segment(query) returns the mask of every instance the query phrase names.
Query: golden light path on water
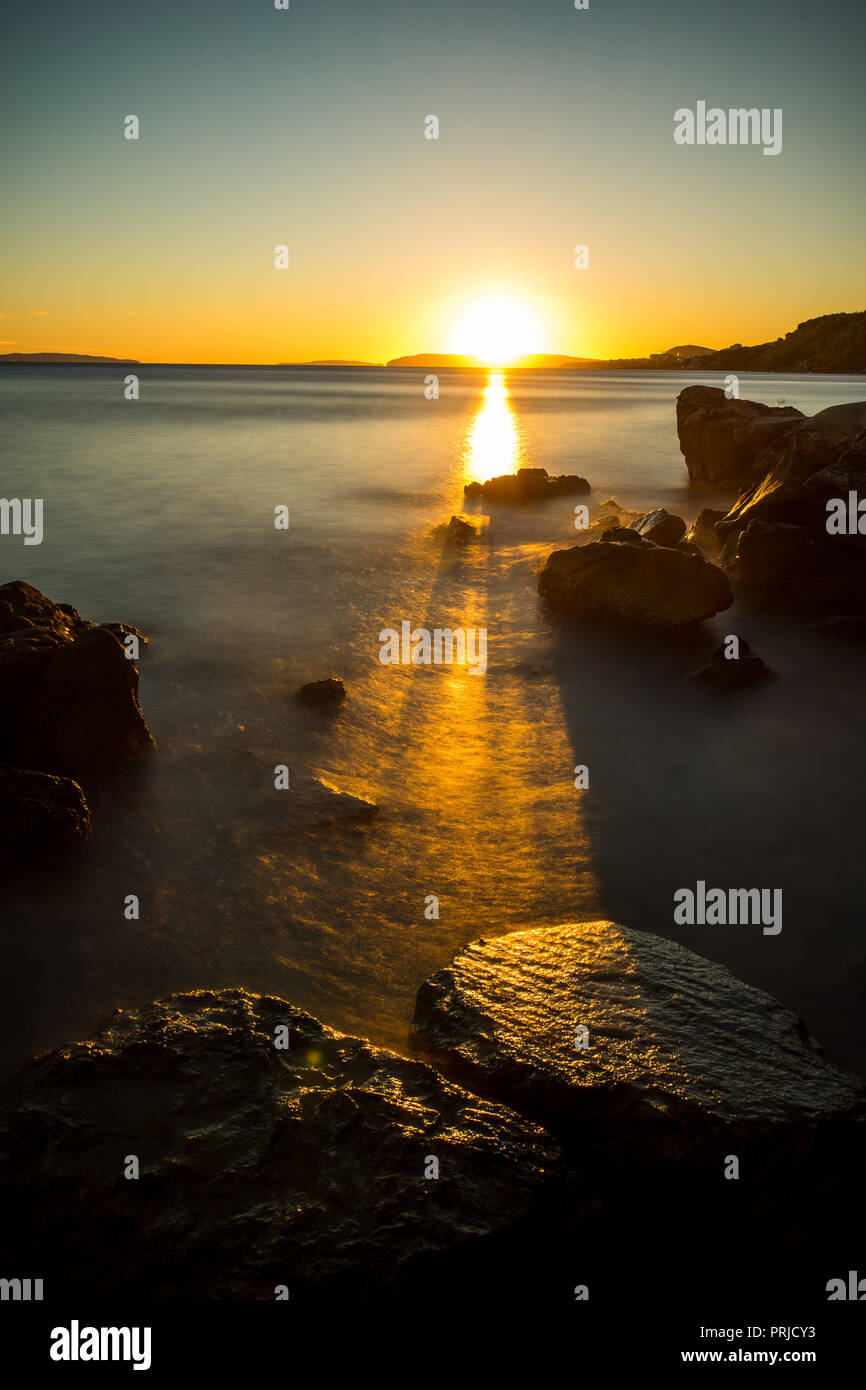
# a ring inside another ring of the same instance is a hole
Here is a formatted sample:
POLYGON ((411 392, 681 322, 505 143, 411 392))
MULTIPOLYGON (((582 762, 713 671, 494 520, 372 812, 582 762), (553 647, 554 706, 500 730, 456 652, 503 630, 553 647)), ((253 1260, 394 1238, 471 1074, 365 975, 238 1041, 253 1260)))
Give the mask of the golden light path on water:
POLYGON ((524 448, 521 434, 502 372, 491 372, 483 392, 481 406, 467 433, 464 451, 465 482, 477 480, 482 481, 492 477, 514 472, 523 464, 524 448))

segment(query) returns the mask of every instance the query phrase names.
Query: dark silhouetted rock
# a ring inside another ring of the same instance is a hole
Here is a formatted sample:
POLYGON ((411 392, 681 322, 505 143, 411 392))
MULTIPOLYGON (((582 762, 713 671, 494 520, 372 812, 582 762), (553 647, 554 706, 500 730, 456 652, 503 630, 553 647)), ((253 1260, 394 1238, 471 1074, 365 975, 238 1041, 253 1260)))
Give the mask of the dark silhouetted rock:
POLYGON ((862 1150, 863 1093, 860 1082, 824 1059, 802 1022, 769 995, 738 980, 728 970, 671 941, 604 921, 519 932, 473 943, 419 988, 413 1026, 462 1080, 538 1118, 569 1147, 576 1143, 584 1157, 595 1148, 619 1163, 627 1154, 641 1161, 658 1153, 679 1157, 716 1142, 721 1132, 776 1134, 783 1154, 793 1133, 813 1134, 824 1121, 856 1121, 862 1150), (587 1048, 577 1047, 576 1027, 588 1029, 587 1048))
POLYGON ((806 526, 750 520, 744 529, 728 536, 722 554, 722 565, 737 589, 769 608, 808 614, 866 613, 866 544, 864 538, 853 536, 830 536, 822 526, 806 526))
POLYGON ((374 803, 342 791, 319 779, 304 776, 291 781, 290 787, 281 797, 280 804, 289 824, 301 826, 331 823, 348 819, 373 819, 379 812, 378 806, 374 803))
POLYGON ((526 1214, 559 1161, 558 1149, 542 1129, 499 1104, 470 1095, 426 1066, 333 1031, 280 999, 230 990, 178 994, 138 1010, 117 1011, 90 1040, 53 1050, 25 1066, 6 1087, 0 1149, 4 1171, 4 1253, 12 1269, 37 1267, 56 1292, 69 1282, 88 1293, 158 1298, 273 1300, 276 1285, 287 1285, 292 1299, 312 1289, 362 1290, 395 1282, 416 1259, 423 1261, 508 1228, 526 1214), (127 1154, 139 1157, 140 1178, 124 1180, 127 1154), (424 1176, 429 1155, 439 1160, 440 1180, 424 1176), (274 1048, 279 1027, 288 1029, 286 1051, 274 1048))
POLYGON ((720 539, 716 532, 716 524, 723 519, 726 513, 722 511, 709 508, 705 508, 700 513, 689 529, 686 534, 686 540, 702 549, 717 550, 720 546, 720 539))
POLYGON ((463 518, 453 515, 448 523, 443 523, 434 528, 433 535, 441 538, 447 542, 462 545, 477 541, 479 537, 478 529, 463 518))
POLYGON ((847 640, 858 641, 866 639, 866 615, 838 615, 814 621, 811 625, 812 629, 823 634, 847 640))
POLYGON ((631 528, 645 539, 662 546, 675 547, 686 533, 686 524, 680 517, 668 514, 665 509, 661 508, 650 512, 633 523, 631 528))
POLYGON ((585 478, 574 475, 549 476, 544 468, 521 468, 514 474, 501 475, 483 482, 472 482, 464 486, 465 496, 480 497, 492 502, 521 504, 545 499, 556 496, 589 493, 592 488, 585 478))
POLYGON ((734 599, 724 572, 700 558, 639 539, 640 545, 595 542, 552 553, 539 577, 539 593, 554 607, 585 617, 619 620, 648 627, 673 628, 697 622, 729 607, 734 599))
POLYGON ((726 642, 722 642, 707 665, 692 675, 687 679, 720 690, 727 690, 750 686, 775 677, 775 673, 754 653, 746 640, 739 638, 739 655, 735 658, 726 656, 726 642))
POLYGON ((346 697, 346 691, 342 680, 332 676, 305 684, 295 692, 296 698, 306 704, 314 706, 333 706, 343 701, 346 697))
POLYGON ((600 542, 607 542, 638 546, 643 545, 643 540, 633 529, 617 525, 603 531, 600 537, 600 542))
POLYGON ((141 652, 148 648, 148 639, 137 627, 122 623, 104 623, 99 625, 114 635, 123 646, 126 638, 131 636, 136 638, 141 652))
POLYGON ((769 407, 759 403, 736 399, 727 399, 722 389, 693 384, 680 392, 676 404, 677 433, 691 481, 708 484, 741 482, 752 472, 758 458, 769 445, 784 437, 795 423, 804 419, 803 413, 792 407, 769 407))
POLYGON ((22 860, 46 851, 61 852, 77 848, 86 843, 90 830, 90 813, 83 791, 73 780, 0 763, 0 865, 12 860, 22 860))
POLYGON ((152 743, 138 700, 138 669, 127 657, 113 633, 84 619, 69 605, 58 605, 27 584, 19 581, 0 586, 0 758, 15 764, 86 781, 111 770, 152 743))

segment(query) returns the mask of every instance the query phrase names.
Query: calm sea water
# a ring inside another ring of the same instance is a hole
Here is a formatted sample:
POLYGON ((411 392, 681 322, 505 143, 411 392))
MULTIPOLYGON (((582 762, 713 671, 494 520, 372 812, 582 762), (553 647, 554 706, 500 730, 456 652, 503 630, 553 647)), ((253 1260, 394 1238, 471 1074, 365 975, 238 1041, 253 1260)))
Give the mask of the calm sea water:
MULTIPOLYGON (((92 845, 76 866, 8 894, 0 932, 3 1064, 90 1031, 108 1011, 182 988, 235 985, 285 996, 331 1025, 404 1050, 416 987, 471 938, 601 915, 679 939, 775 994, 804 1018, 835 1059, 866 1071, 862 913, 866 882, 860 823, 866 747, 861 711, 865 657, 857 649, 737 607, 686 639, 606 636, 553 622, 538 602, 535 575, 552 549, 576 542, 570 499, 524 511, 492 510, 481 546, 455 556, 429 533, 463 506, 463 482, 529 464, 588 476, 595 506, 614 496, 621 510, 664 505, 691 520, 701 507, 731 499, 690 489, 675 435, 674 398, 694 378, 681 373, 440 373, 440 399, 425 400, 423 371, 141 368, 141 400, 124 401, 121 368, 15 367, 0 369, 4 495, 44 498, 46 535, 40 548, 0 536, 0 578, 22 578, 95 620, 134 622, 152 639, 141 665, 141 701, 159 748, 98 812, 92 845), (381 666, 377 633, 406 619, 421 625, 487 627, 489 674, 381 666), (753 927, 673 928, 673 892, 701 878, 711 885, 784 889, 784 931, 774 938, 753 927), (272 777, 277 762, 379 803, 377 822, 291 831, 272 777), (745 700, 710 706, 683 682, 728 631, 741 631, 783 678, 745 700), (291 694, 305 679, 340 674, 350 697, 333 718, 297 705, 291 694), (590 766, 590 790, 573 790, 574 764, 590 766), (126 894, 141 897, 141 920, 124 920, 126 894), (290 507, 290 532, 274 530, 274 507, 290 507), (428 894, 439 896, 439 921, 424 918, 428 894)), ((866 379, 741 376, 741 396, 806 410, 866 398, 866 379)))

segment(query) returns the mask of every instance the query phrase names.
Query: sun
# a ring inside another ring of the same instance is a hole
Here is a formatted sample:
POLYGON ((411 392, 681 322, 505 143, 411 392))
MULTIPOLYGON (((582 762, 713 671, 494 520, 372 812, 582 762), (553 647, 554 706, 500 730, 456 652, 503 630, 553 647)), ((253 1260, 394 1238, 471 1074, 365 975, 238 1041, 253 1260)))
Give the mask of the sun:
POLYGON ((516 297, 498 295, 482 299, 467 307, 455 322, 452 334, 453 351, 475 357, 488 366, 507 366, 519 357, 543 351, 545 347, 545 329, 539 316, 528 304, 516 297))

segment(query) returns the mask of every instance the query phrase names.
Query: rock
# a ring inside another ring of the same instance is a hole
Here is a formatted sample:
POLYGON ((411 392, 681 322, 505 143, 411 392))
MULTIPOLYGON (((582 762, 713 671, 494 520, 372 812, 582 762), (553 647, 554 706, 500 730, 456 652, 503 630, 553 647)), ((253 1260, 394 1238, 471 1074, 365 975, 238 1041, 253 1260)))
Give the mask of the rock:
POLYGON ((686 540, 702 549, 718 549, 720 545, 720 539, 716 532, 716 524, 724 518, 726 513, 722 511, 704 507, 685 535, 686 540))
POLYGON ((362 1292, 366 1285, 386 1286, 432 1255, 437 1257, 509 1228, 527 1213, 559 1162, 558 1148, 539 1127, 497 1103, 470 1095, 419 1061, 410 1061, 328 1028, 281 999, 230 989, 177 994, 141 1009, 116 1012, 89 1041, 56 1049, 27 1064, 6 1087, 0 1149, 4 1167, 4 1253, 12 1269, 36 1267, 56 1291, 69 1281, 88 1294, 161 1299, 273 1299, 275 1286, 286 1284, 293 1300, 311 1289, 362 1292), (124 1181, 126 1155, 139 1157, 140 1178, 124 1181), (441 1164, 441 1182, 424 1175, 429 1155, 441 1164), (288 1050, 275 1049, 276 1029, 287 1027, 288 1050))
POLYGON ((751 520, 807 524, 826 529, 826 502, 833 497, 847 498, 849 488, 866 494, 866 402, 828 408, 793 425, 786 436, 761 454, 759 480, 741 494, 729 512, 718 524, 718 534, 724 536, 741 529, 751 520))
POLYGON ((685 534, 686 524, 680 517, 667 514, 665 509, 659 508, 643 516, 633 523, 631 528, 644 538, 662 546, 675 547, 685 534))
POLYGON ((114 635, 122 646, 126 638, 132 636, 136 638, 141 652, 148 648, 148 639, 137 627, 122 623, 104 623, 99 625, 114 635))
POLYGON ((295 692, 296 698, 309 705, 322 707, 333 706, 343 701, 346 697, 346 690, 342 680, 332 676, 305 684, 295 692))
POLYGON ((83 791, 74 781, 41 772, 0 764, 0 864, 42 853, 46 850, 63 852, 80 847, 87 841, 90 831, 90 813, 83 791))
POLYGON ((748 522, 744 529, 728 536, 722 554, 722 565, 736 587, 763 605, 781 611, 793 610, 799 613, 833 615, 842 610, 851 613, 866 613, 866 544, 860 536, 831 536, 821 527, 766 522, 756 519, 748 522))
POLYGON ((432 534, 441 538, 447 542, 462 545, 479 540, 479 534, 477 528, 463 518, 453 515, 447 524, 443 523, 434 528, 432 534))
POLYGON ((675 548, 685 554, 692 555, 703 559, 703 553, 700 547, 686 539, 680 540, 675 548))
POLYGON ((617 525, 603 531, 600 537, 600 542, 610 542, 629 545, 640 546, 644 543, 642 539, 632 528, 617 525))
POLYGON ((750 686, 770 678, 775 678, 775 673, 754 653, 746 640, 739 638, 739 655, 735 658, 726 656, 727 640, 721 643, 707 665, 693 674, 688 679, 717 689, 724 690, 750 686))
POLYGON ((379 807, 374 803, 344 792, 319 779, 307 777, 301 777, 291 781, 289 789, 282 798, 280 803, 290 824, 300 826, 327 824, 348 819, 369 820, 379 815, 379 807))
POLYGON ((726 483, 743 480, 751 473, 760 454, 772 443, 784 437, 796 421, 804 419, 803 413, 792 407, 777 408, 750 401, 726 398, 722 389, 698 385, 685 388, 677 397, 676 416, 679 441, 691 481, 708 484, 726 483))
POLYGON ((720 1131, 779 1135, 783 1151, 793 1130, 813 1134, 823 1121, 857 1120, 862 1147, 863 1094, 860 1082, 825 1060, 801 1021, 769 995, 738 980, 729 971, 674 942, 608 922, 598 921, 518 932, 473 943, 419 989, 413 1027, 465 1083, 516 1106, 548 1127, 569 1150, 575 1144, 585 1159, 594 1149, 618 1163, 628 1155, 640 1163, 658 1153, 680 1157, 717 1143, 720 1131), (576 1047, 577 1025, 588 1028, 588 1048, 576 1047))
POLYGON ((98 777, 153 743, 138 701, 138 669, 112 633, 82 618, 72 606, 56 604, 27 584, 19 581, 0 586, 0 759, 82 781, 98 777))
POLYGON ((553 552, 539 576, 539 592, 552 606, 586 617, 620 620, 649 627, 672 628, 697 622, 729 607, 734 599, 727 579, 721 570, 700 558, 641 540, 639 545, 602 541, 553 552))
POLYGON ((483 482, 472 482, 464 486, 464 495, 471 497, 482 497, 489 501, 513 504, 527 503, 556 496, 588 493, 592 488, 585 478, 574 475, 549 476, 544 468, 521 468, 514 474, 501 475, 483 482))

